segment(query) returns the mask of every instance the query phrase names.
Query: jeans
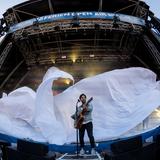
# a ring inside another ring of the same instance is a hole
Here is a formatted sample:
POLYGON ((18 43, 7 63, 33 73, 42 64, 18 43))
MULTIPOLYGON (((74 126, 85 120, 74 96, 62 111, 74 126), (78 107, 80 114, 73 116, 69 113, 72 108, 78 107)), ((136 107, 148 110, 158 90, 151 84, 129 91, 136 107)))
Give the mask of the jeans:
POLYGON ((95 148, 95 142, 93 134, 93 126, 92 122, 90 122, 86 124, 83 124, 79 130, 79 135, 80 143, 80 147, 83 148, 84 146, 84 138, 85 130, 87 130, 87 133, 90 141, 91 147, 91 148, 95 148))

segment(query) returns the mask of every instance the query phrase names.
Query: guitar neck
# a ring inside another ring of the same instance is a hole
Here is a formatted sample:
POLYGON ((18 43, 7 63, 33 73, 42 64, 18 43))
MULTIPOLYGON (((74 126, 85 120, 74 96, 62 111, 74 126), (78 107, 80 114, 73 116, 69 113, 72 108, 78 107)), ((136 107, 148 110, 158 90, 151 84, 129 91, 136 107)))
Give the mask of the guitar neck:
POLYGON ((85 106, 89 106, 88 105, 93 99, 93 97, 91 97, 87 102, 85 105, 85 106))

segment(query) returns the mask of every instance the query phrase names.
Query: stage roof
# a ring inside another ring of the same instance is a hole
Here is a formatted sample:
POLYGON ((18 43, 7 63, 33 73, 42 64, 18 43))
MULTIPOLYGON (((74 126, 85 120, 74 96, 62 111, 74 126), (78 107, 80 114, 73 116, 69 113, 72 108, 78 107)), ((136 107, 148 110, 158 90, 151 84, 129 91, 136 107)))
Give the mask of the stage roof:
POLYGON ((142 14, 144 19, 146 18, 149 7, 146 3, 138 0, 114 0, 110 1, 98 0, 33 0, 31 1, 27 1, 23 3, 19 4, 8 9, 4 14, 4 18, 7 19, 10 17, 14 18, 13 24, 15 24, 29 19, 52 14, 68 12, 93 11, 108 12, 116 13, 120 13, 128 15, 131 15, 142 18, 142 14), (11 16, 15 15, 14 16, 14 17, 11 16))

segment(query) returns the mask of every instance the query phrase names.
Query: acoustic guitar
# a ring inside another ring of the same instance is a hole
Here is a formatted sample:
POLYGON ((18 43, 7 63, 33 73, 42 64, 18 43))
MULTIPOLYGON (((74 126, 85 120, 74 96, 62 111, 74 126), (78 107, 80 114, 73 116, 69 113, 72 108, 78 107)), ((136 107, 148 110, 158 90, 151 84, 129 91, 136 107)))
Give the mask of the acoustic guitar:
POLYGON ((93 100, 93 97, 91 97, 87 102, 85 105, 85 106, 76 119, 75 118, 74 126, 76 129, 80 129, 83 123, 84 119, 84 115, 87 111, 88 104, 93 100))

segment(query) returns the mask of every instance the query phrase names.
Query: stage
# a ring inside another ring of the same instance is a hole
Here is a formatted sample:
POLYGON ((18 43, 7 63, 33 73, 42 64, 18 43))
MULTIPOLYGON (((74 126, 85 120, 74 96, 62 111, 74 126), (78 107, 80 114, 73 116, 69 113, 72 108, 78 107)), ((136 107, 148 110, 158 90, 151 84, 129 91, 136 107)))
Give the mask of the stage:
MULTIPOLYGON (((70 154, 66 153, 57 159, 58 160, 83 160, 81 159, 86 160, 102 160, 103 159, 97 151, 95 155, 87 154, 82 155, 76 154, 70 154)), ((89 154, 89 151, 88 152, 89 154)))

